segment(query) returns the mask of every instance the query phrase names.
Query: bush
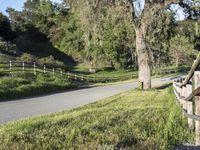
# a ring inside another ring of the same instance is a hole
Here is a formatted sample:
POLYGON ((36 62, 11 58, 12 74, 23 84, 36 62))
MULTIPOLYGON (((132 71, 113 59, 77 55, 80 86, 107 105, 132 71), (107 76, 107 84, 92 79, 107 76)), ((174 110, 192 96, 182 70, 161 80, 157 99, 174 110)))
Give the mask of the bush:
POLYGON ((38 60, 38 63, 47 65, 60 66, 64 65, 62 62, 55 60, 53 56, 51 55, 47 57, 44 57, 38 60))
POLYGON ((19 59, 20 61, 29 62, 31 63, 35 61, 37 59, 32 55, 27 53, 23 53, 23 54, 19 59))

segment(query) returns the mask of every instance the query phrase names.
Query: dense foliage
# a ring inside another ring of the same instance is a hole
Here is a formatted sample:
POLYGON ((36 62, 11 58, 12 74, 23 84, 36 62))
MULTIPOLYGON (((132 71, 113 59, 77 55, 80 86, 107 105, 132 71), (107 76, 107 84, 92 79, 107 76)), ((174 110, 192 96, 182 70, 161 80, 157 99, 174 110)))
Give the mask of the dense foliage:
MULTIPOLYGON (((135 47, 135 33, 132 22, 131 15, 121 2, 116 2, 116 4, 110 3, 106 6, 102 0, 100 7, 94 9, 93 4, 86 4, 81 1, 64 1, 61 4, 53 3, 49 0, 27 0, 24 4, 24 9, 21 11, 17 11, 12 8, 8 8, 9 18, 0 13, 0 51, 1 57, 5 57, 5 55, 13 55, 16 57, 21 57, 20 60, 29 56, 30 60, 49 63, 52 59, 59 64, 63 64, 67 65, 75 63, 73 62, 83 63, 87 66, 94 68, 105 67, 112 67, 118 69, 125 68, 131 66, 137 66, 137 59, 135 47)), ((174 14, 164 10, 156 14, 148 29, 147 39, 147 43, 151 57, 152 67, 171 65, 190 64, 195 56, 196 53, 194 49, 199 49, 199 41, 198 24, 194 21, 187 20, 181 21, 174 20, 174 14)))

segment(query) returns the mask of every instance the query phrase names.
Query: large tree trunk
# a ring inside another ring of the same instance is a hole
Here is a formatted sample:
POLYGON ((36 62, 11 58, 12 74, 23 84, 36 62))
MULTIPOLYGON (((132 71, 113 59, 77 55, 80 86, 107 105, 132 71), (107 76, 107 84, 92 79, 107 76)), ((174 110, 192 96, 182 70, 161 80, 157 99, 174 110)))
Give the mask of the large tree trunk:
POLYGON ((138 28, 135 28, 136 34, 136 48, 138 60, 139 72, 139 82, 140 80, 143 84, 143 89, 150 89, 151 87, 151 76, 150 63, 148 50, 147 50, 145 38, 146 34, 146 28, 145 24, 141 24, 138 28))

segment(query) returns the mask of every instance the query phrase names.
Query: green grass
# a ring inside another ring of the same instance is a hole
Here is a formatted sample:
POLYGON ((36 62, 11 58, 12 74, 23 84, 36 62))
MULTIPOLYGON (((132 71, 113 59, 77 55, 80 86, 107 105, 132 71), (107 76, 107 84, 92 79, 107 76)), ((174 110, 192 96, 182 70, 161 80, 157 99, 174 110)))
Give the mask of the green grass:
POLYGON ((75 109, 45 116, 36 117, 0 126, 0 150, 18 150, 39 149, 43 150, 48 149, 87 150, 120 150, 118 149, 127 150, 153 150, 157 149, 162 150, 169 149, 176 145, 180 145, 184 143, 192 142, 194 137, 193 133, 187 127, 187 122, 175 102, 171 88, 162 90, 140 91, 132 90, 128 92, 122 93, 106 99, 75 109))
POLYGON ((94 77, 97 76, 102 77, 106 77, 119 78, 120 80, 120 77, 123 81, 123 78, 127 80, 130 79, 136 78, 138 73, 139 72, 133 69, 116 70, 112 69, 104 69, 106 70, 101 70, 94 74, 90 74, 90 76, 94 77))
MULTIPOLYGON (((53 93, 63 91, 67 89, 74 88, 78 86, 81 86, 90 84, 101 85, 118 84, 123 82, 132 81, 137 78, 137 73, 139 73, 132 68, 121 70, 117 70, 110 68, 105 68, 101 70, 94 74, 88 74, 88 70, 82 66, 78 65, 76 69, 82 74, 87 74, 88 78, 85 78, 84 81, 80 80, 80 76, 78 81, 76 81, 76 82, 68 80, 66 76, 61 77, 60 75, 52 76, 52 73, 48 74, 46 74, 40 73, 35 76, 33 74, 33 69, 29 69, 29 73, 25 72, 26 73, 13 73, 14 77, 9 77, 3 78, 4 74, 1 75, 1 71, 5 70, 1 68, 0 75, 0 87, 1 85, 0 92, 0 101, 4 100, 17 99, 25 97, 37 96, 39 95, 53 93), (98 78, 98 77, 102 77, 103 78, 98 78)), ((152 77, 160 77, 165 75, 167 74, 160 74, 158 75, 156 74, 152 77)), ((42 70, 37 69, 38 72, 42 72, 42 70)), ((20 70, 23 68, 19 67, 21 68, 15 68, 16 69, 20 70)), ((13 67, 12 71, 14 72, 14 68, 13 67)), ((165 70, 170 70, 170 68, 169 68, 165 70)))
POLYGON ((76 87, 74 83, 66 78, 57 76, 54 76, 49 74, 37 73, 37 75, 35 75, 32 73, 16 73, 18 74, 13 74, 13 77, 8 77, 0 78, 0 101, 5 100, 20 98, 24 97, 37 96, 43 94, 47 94, 49 93, 62 91, 70 88, 74 88, 76 87))
MULTIPOLYGON (((108 68, 110 67, 104 68, 99 68, 96 73, 89 73, 89 68, 83 65, 80 64, 72 68, 71 69, 71 70, 76 72, 80 74, 84 74, 96 79, 99 83, 116 82, 128 80, 137 78, 138 72, 136 68, 130 68, 126 69, 116 70, 113 68, 108 68), (102 77, 106 79, 101 80, 100 78, 98 81, 98 77, 102 77), (111 78, 115 78, 116 79, 111 79, 111 78)), ((164 66, 159 68, 154 68, 156 69, 152 70, 152 76, 161 76, 173 74, 183 73, 187 72, 190 68, 189 66, 184 66, 184 65, 179 67, 173 66, 167 66, 169 67, 164 66)))
POLYGON ((137 73, 136 69, 132 68, 126 69, 121 69, 117 70, 113 68, 109 67, 101 68, 97 69, 97 72, 95 73, 89 73, 89 68, 85 66, 80 64, 81 65, 74 66, 76 67, 71 68, 71 72, 72 71, 82 74, 89 75, 91 77, 118 77, 124 76, 125 77, 128 79, 131 79, 134 75, 136 78, 138 71, 137 73))

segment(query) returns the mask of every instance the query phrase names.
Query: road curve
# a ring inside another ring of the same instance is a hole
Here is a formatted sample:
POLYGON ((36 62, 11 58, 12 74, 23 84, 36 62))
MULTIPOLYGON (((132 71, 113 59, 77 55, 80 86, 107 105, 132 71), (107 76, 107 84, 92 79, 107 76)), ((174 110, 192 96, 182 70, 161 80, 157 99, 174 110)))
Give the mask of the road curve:
MULTIPOLYGON (((82 89, 60 93, 40 97, 30 98, 19 100, 10 101, 4 102, 0 102, 0 124, 4 124, 8 122, 17 120, 37 115, 41 115, 50 113, 55 112, 57 112, 74 108, 90 103, 100 100, 100 99, 108 97, 118 93, 120 93, 137 87, 137 83, 136 82, 132 82, 130 83, 123 83, 115 85, 102 86, 82 89)), ((155 79, 152 80, 152 85, 155 86, 166 83, 175 79, 176 78, 181 77, 179 76, 172 76, 170 77, 166 77, 155 79)))

